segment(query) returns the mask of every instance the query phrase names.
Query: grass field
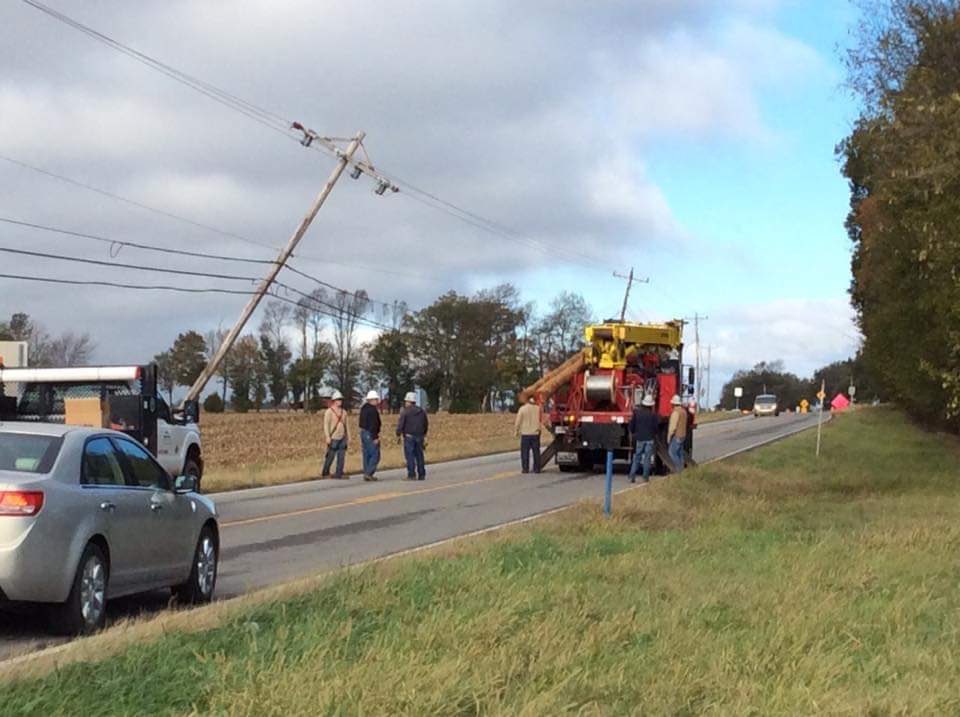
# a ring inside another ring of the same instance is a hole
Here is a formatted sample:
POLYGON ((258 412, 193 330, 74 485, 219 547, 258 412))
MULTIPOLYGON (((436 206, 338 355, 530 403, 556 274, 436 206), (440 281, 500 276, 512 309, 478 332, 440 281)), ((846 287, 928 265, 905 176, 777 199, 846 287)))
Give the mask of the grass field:
MULTIPOLYGON (((319 476, 324 454, 322 443, 322 414, 264 411, 260 413, 234 414, 205 414, 203 418, 203 434, 205 461, 204 491, 211 492, 298 481, 319 476)), ((431 414, 427 462, 438 462, 517 449, 518 442, 513 433, 514 414, 431 414)), ((383 415, 382 469, 404 466, 402 449, 394 437, 397 415, 383 415)), ((355 412, 350 418, 353 439, 348 446, 346 471, 357 475, 361 469, 358 417, 355 412)))
POLYGON ((245 609, 215 628, 195 633, 171 632, 98 663, 67 665, 45 678, 0 686, 0 712, 21 715, 87 714, 373 715, 740 714, 955 714, 959 711, 960 567, 960 448, 956 440, 922 432, 891 410, 867 410, 835 419, 824 427, 824 456, 813 459, 814 432, 807 432, 730 461, 701 468, 616 498, 614 520, 604 520, 595 505, 585 504, 540 523, 479 540, 464 541, 427 557, 408 558, 339 574, 300 596, 245 609))

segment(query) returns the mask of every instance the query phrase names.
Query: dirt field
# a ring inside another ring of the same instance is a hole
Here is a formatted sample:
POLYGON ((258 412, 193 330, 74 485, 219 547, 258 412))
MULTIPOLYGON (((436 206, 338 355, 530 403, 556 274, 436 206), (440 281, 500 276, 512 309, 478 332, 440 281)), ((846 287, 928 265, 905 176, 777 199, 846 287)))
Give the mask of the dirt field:
MULTIPOLYGON (((204 492, 211 492, 297 481, 319 476, 323 458, 321 414, 264 411, 260 413, 236 414, 205 414, 202 419, 205 461, 204 492)), ((517 448, 518 441, 513 434, 514 415, 510 414, 458 415, 431 414, 426 456, 428 463, 506 451, 517 448)), ((397 415, 384 415, 381 469, 403 466, 402 449, 394 437, 397 415)), ((350 420, 352 438, 347 455, 347 472, 356 475, 361 470, 358 418, 355 411, 350 420)))

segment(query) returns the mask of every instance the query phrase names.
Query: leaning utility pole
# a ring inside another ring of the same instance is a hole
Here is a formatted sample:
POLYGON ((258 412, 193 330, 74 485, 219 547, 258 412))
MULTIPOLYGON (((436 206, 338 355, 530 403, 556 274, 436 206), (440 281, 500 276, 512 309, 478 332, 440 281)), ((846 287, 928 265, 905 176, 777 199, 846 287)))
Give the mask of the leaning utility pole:
POLYGON ((623 275, 615 271, 613 272, 613 276, 617 278, 625 279, 627 283, 624 299, 620 316, 620 323, 624 323, 631 288, 634 283, 649 283, 649 278, 641 279, 634 279, 634 270, 632 266, 628 276, 623 275))
MULTIPOLYGON (((365 136, 365 132, 359 132, 349 144, 345 151, 337 149, 338 161, 321 191, 293 234, 244 308, 235 324, 222 342, 217 351, 191 387, 183 401, 181 408, 189 401, 197 399, 206 384, 215 373, 250 318, 304 235, 346 167, 351 163, 354 154, 360 146, 365 136)), ((308 146, 312 140, 306 130, 303 145, 308 146)))

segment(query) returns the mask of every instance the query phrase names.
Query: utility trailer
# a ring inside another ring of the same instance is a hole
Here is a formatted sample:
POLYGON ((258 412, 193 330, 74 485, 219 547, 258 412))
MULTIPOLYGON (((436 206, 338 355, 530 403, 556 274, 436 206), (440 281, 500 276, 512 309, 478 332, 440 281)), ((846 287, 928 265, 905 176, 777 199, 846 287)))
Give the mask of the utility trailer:
MULTIPOLYGON (((524 402, 532 395, 546 411, 554 440, 541 455, 541 465, 554 457, 561 471, 584 472, 604 463, 608 451, 613 451, 615 460, 631 461, 635 447, 627 428, 634 409, 646 394, 653 396, 660 426, 656 444, 656 471, 662 473, 673 469, 667 450, 667 426, 672 409, 671 398, 678 394, 686 403, 693 393, 693 370, 683 364, 682 322, 674 321, 658 324, 642 324, 611 320, 602 324, 587 326, 585 332, 586 347, 524 391, 519 398, 524 402)), ((687 442, 688 462, 692 464, 692 431, 687 442)))
POLYGON ((0 421, 68 423, 68 408, 93 402, 95 419, 83 425, 98 425, 123 432, 141 442, 173 477, 185 474, 193 476, 199 487, 203 472, 203 463, 199 422, 199 404, 195 401, 186 401, 182 410, 173 411, 157 390, 157 368, 155 364, 146 365, 56 368, 0 368, 0 421))

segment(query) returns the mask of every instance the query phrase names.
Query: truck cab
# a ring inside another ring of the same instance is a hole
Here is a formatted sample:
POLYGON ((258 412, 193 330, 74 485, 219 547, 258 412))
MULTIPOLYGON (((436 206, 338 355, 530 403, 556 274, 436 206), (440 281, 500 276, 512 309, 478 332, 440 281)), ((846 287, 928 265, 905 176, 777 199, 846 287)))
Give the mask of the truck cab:
POLYGON ((91 425, 122 431, 139 441, 153 454, 164 469, 173 477, 185 474, 193 476, 199 485, 203 472, 199 411, 196 402, 188 402, 183 411, 174 411, 157 392, 155 365, 122 366, 32 369, 25 368, 0 369, 0 420, 91 425), (81 415, 71 409, 92 403, 94 410, 81 415), (13 392, 2 387, 16 387, 13 392))

